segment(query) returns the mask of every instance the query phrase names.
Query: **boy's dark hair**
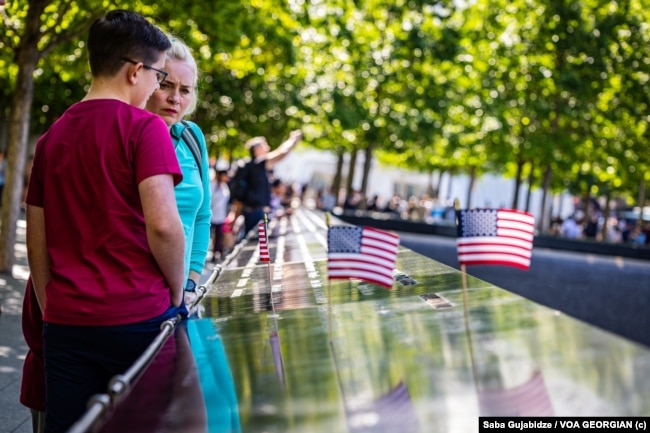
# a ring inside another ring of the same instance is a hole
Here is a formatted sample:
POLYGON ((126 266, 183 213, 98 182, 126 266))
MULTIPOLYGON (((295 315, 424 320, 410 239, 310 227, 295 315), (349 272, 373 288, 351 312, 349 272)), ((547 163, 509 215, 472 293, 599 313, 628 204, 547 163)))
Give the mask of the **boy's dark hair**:
POLYGON ((140 14, 124 10, 116 10, 106 13, 104 17, 95 20, 90 27, 88 38, 88 47, 90 68, 93 76, 112 76, 121 68, 125 61, 120 58, 126 58, 149 65, 158 61, 161 55, 171 47, 169 39, 161 29, 151 23, 140 14))

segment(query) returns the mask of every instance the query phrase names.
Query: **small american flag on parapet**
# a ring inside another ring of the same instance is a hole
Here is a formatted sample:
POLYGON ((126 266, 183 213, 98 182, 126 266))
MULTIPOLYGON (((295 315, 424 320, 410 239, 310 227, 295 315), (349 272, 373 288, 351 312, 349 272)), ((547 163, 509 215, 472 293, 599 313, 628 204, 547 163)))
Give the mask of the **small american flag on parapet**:
POLYGON ((347 279, 354 278, 391 288, 393 284, 393 275, 399 243, 399 237, 395 234, 372 228, 351 226, 331 226, 328 231, 328 279, 347 279))
POLYGON ((457 211, 458 229, 457 250, 460 265, 506 265, 528 270, 532 253, 535 221, 532 214, 520 211, 504 209, 474 209, 457 211))
POLYGON ((270 257, 268 247, 268 242, 266 232, 266 226, 264 222, 260 222, 258 225, 259 249, 260 262, 270 262, 270 257))

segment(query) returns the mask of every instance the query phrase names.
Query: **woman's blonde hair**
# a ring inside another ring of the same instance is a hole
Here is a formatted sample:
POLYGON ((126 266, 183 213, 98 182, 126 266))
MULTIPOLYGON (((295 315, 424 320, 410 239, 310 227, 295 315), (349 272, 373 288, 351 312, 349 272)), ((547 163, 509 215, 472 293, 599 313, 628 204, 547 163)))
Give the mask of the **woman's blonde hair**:
POLYGON ((172 60, 180 61, 189 65, 194 72, 194 81, 192 84, 192 97, 184 116, 187 116, 191 114, 196 110, 198 94, 197 88, 198 78, 198 71, 197 64, 193 56, 189 47, 182 41, 175 37, 171 37, 170 40, 171 44, 171 48, 167 51, 166 58, 172 60))

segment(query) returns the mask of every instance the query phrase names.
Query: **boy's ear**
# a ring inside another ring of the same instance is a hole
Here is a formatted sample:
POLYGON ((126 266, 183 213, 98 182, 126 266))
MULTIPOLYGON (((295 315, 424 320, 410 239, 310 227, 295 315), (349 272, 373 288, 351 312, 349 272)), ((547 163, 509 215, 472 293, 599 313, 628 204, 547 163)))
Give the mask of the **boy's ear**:
POLYGON ((130 84, 135 85, 137 82, 141 71, 143 66, 142 63, 139 63, 135 65, 131 64, 127 64, 126 72, 125 72, 127 75, 127 79, 130 84))

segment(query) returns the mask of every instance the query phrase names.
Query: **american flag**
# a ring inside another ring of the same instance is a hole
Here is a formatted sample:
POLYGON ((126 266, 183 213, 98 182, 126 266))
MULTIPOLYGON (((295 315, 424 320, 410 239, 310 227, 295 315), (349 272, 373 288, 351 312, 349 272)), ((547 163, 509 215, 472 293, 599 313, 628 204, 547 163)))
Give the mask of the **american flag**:
POLYGON ((458 259, 461 265, 506 265, 528 270, 532 253, 535 220, 532 214, 520 211, 504 209, 474 209, 457 211, 458 227, 458 237, 457 241, 458 259))
POLYGON ((516 387, 505 389, 480 390, 478 394, 479 407, 481 416, 554 416, 554 410, 547 389, 545 385, 541 371, 536 370, 530 379, 526 382, 516 387))
POLYGON ((328 229, 328 279, 343 279, 354 278, 391 288, 393 283, 392 275, 394 270, 399 242, 399 237, 394 234, 380 230, 366 227, 344 226, 333 226, 328 229))
POLYGON ((258 225, 259 249, 260 262, 270 262, 270 259, 268 247, 268 242, 266 234, 266 226, 264 222, 260 222, 258 225))

